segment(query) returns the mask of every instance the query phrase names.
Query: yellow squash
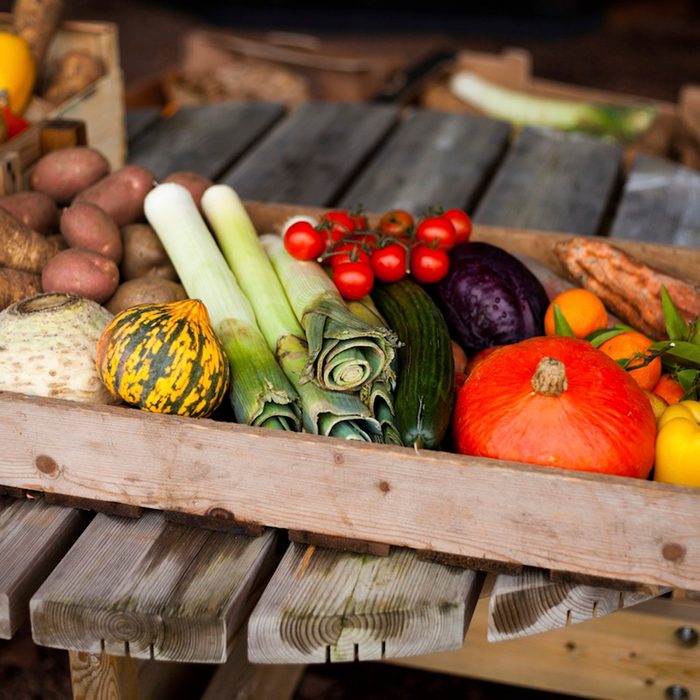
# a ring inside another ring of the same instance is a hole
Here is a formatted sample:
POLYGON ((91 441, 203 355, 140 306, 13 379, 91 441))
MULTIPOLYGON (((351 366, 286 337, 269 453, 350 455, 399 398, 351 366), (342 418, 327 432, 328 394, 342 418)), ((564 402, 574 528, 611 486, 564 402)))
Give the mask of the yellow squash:
POLYGON ((664 411, 658 421, 658 432, 656 444, 656 457, 654 477, 657 481, 695 487, 700 487, 700 401, 685 400, 670 406, 664 411))
POLYGON ((24 39, 8 32, 0 32, 0 105, 7 105, 12 113, 19 116, 24 112, 31 98, 36 78, 36 70, 35 63, 28 45, 24 39))

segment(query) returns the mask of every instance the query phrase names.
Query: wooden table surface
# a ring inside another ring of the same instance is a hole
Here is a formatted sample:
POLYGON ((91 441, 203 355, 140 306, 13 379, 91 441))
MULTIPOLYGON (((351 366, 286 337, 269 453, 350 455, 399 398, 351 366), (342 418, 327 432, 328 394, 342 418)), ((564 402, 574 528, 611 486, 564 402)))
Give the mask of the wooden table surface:
MULTIPOLYGON (((415 552, 393 549, 387 556, 340 552, 287 541, 285 533, 268 531, 260 537, 210 531, 167 521, 161 513, 149 512, 136 519, 102 514, 93 517, 64 506, 0 499, 0 562, 14 556, 11 571, 0 570, 0 636, 10 637, 30 612, 34 639, 41 644, 71 650, 76 694, 114 682, 120 697, 138 697, 135 660, 223 663, 217 683, 243 672, 247 637, 251 660, 288 665, 281 688, 307 663, 411 656, 460 647, 482 588, 482 574, 419 559, 415 552)), ((314 101, 289 112, 272 103, 236 103, 184 108, 166 120, 153 108, 127 114, 130 161, 151 168, 157 179, 177 170, 190 170, 235 187, 243 199, 332 207, 362 207, 373 212, 401 206, 419 214, 432 205, 466 208, 478 223, 634 239, 697 247, 700 241, 700 175, 668 161, 639 155, 626 173, 619 145, 577 134, 527 128, 515 135, 507 124, 487 119, 383 104, 339 104, 314 101)), ((582 621, 649 597, 550 581, 546 572, 526 571, 521 576, 496 579, 492 600, 500 600, 499 625, 520 634, 582 621), (518 604, 530 608, 527 624, 509 618, 503 600, 525 590, 518 604)))

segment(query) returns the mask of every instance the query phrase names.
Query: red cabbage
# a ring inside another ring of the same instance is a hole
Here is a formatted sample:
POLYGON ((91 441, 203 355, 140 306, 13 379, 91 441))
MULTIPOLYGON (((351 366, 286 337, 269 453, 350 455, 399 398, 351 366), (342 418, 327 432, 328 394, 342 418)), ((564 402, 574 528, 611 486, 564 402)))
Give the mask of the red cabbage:
POLYGON ((433 287, 432 293, 445 318, 452 337, 469 354, 488 347, 518 342, 527 338, 544 334, 544 317, 549 301, 546 291, 536 277, 515 257, 501 248, 484 242, 468 242, 457 246, 450 251, 450 269, 446 277, 433 287))

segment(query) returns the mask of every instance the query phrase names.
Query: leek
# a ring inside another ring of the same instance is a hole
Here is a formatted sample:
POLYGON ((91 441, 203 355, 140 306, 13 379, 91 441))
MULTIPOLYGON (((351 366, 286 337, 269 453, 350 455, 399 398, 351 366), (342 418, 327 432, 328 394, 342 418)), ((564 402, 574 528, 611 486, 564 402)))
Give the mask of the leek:
POLYGON ((302 377, 308 361, 307 347, 303 331, 287 300, 286 295, 248 215, 235 191, 227 185, 214 185, 206 190, 202 198, 202 207, 235 278, 251 304, 259 327, 269 347, 301 397, 303 425, 308 432, 341 438, 380 442, 382 433, 379 423, 373 419, 370 410, 356 395, 327 391, 310 382, 303 382, 302 377))
MULTIPOLYGON (((395 410, 393 396, 395 388, 395 382, 387 378, 380 378, 372 383, 363 387, 360 396, 379 423, 381 427, 384 443, 402 445, 400 434, 395 424, 395 410)), ((359 318, 374 326, 387 326, 386 322, 369 296, 359 300, 348 301, 347 305, 350 311, 359 318)), ((392 364, 392 370, 396 373, 397 358, 395 357, 392 364)))
POLYGON ((313 381, 323 388, 335 391, 357 391, 381 377, 391 381, 396 378, 392 365, 398 343, 396 334, 384 326, 372 326, 350 312, 334 284, 319 264, 313 261, 298 261, 287 253, 281 237, 271 234, 260 237, 294 312, 305 332, 309 348, 309 360, 303 379, 313 381))
POLYGON ((549 98, 518 91, 492 83, 468 71, 459 71, 450 78, 449 88, 460 99, 489 116, 509 121, 519 126, 529 125, 581 131, 600 136, 609 136, 625 141, 633 140, 649 129, 657 116, 657 111, 653 106, 639 105, 617 105, 549 98))
POLYGON ((158 235, 189 297, 201 300, 207 308, 214 328, 223 345, 231 367, 230 399, 237 421, 257 426, 288 430, 301 430, 299 398, 274 358, 257 326, 253 309, 238 285, 187 189, 175 183, 165 183, 157 186, 147 194, 144 207, 147 219, 158 235))

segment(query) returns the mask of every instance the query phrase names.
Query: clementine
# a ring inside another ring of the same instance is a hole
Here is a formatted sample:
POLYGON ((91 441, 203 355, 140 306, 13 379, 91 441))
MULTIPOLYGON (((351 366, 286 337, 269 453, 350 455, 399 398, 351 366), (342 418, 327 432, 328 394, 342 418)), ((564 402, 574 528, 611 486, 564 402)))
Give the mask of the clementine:
POLYGON ((668 405, 677 403, 683 399, 685 395, 685 391, 679 382, 671 374, 665 373, 660 376, 659 380, 652 390, 652 393, 664 399, 668 405))
POLYGON ((658 382, 662 371, 661 359, 657 357, 645 364, 648 359, 648 350, 653 342, 650 338, 636 331, 625 331, 603 343, 599 348, 604 353, 616 360, 627 360, 628 364, 626 368, 632 378, 634 378, 641 388, 651 392, 658 382))
POLYGON ((546 310, 544 322, 545 336, 556 336, 555 327, 554 305, 556 305, 563 315, 577 338, 584 338, 592 332, 607 327, 608 321, 608 314, 603 303, 598 296, 586 289, 580 288, 571 288, 554 297, 546 310))

